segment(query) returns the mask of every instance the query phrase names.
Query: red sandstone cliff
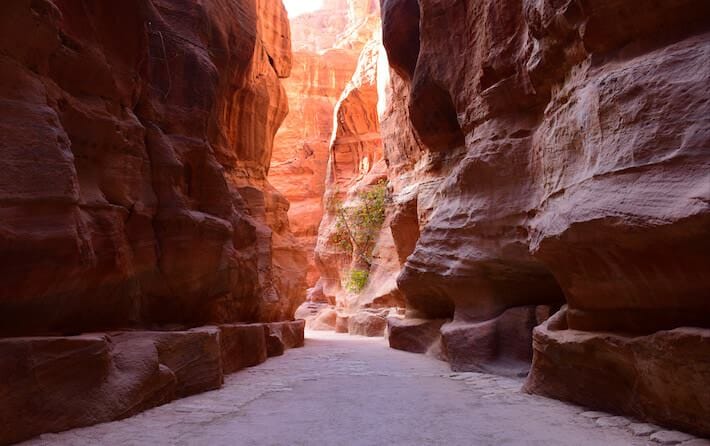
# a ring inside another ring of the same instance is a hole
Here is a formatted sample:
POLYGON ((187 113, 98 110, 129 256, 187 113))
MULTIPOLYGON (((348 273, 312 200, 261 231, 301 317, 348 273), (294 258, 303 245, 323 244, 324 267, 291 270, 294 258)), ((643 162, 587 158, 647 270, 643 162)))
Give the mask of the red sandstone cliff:
POLYGON ((375 2, 371 0, 328 0, 320 10, 293 18, 291 22, 293 49, 293 67, 290 77, 284 80, 290 111, 276 136, 273 156, 268 180, 290 201, 289 217, 294 233, 309 256, 308 286, 314 286, 320 275, 316 266, 314 254, 320 222, 323 216, 323 197, 326 192, 326 176, 336 103, 353 75, 361 52, 366 42, 379 27, 379 18, 375 2))
POLYGON ((319 277, 313 256, 318 228, 323 213, 322 198, 325 191, 325 178, 328 155, 328 147, 333 125, 333 112, 335 104, 356 66, 358 54, 358 49, 335 48, 338 37, 348 28, 350 21, 346 5, 326 4, 322 10, 291 19, 293 39, 293 68, 289 78, 283 81, 289 103, 289 113, 275 138, 273 155, 268 180, 290 201, 289 218, 294 233, 309 258, 308 286, 313 286, 319 277))
POLYGON ((289 230, 287 200, 266 181, 274 136, 289 107, 280 80, 291 72, 289 26, 282 3, 276 0, 140 0, 85 2, 66 0, 7 0, 0 5, 0 280, 0 337, 0 355, 0 445, 36 435, 121 418, 180 397, 220 387, 225 375, 304 343, 302 322, 238 325, 229 323, 289 320, 305 295, 305 255, 289 230), (205 323, 220 325, 188 329, 205 323))
POLYGON ((532 356, 531 329, 563 302, 568 307, 535 332, 533 369, 527 385, 528 390, 608 410, 624 412, 706 434, 710 433, 710 400, 706 391, 710 369, 710 305, 707 267, 710 263, 710 122, 709 95, 710 9, 706 1, 662 1, 641 10, 628 1, 548 1, 382 0, 383 37, 393 71, 382 131, 394 197, 392 228, 399 257, 406 262, 397 282, 407 300, 410 322, 392 321, 393 334, 418 330, 441 344, 454 369, 522 373, 532 356), (438 333, 424 327, 445 323, 438 333))
POLYGON ((266 180, 274 134, 287 113, 287 100, 279 79, 292 71, 288 22, 281 2, 262 0, 225 1, 215 0, 189 5, 169 0, 80 3, 62 0, 33 2, 13 0, 3 3, 0 18, 0 93, 2 121, 0 199, 0 261, 3 286, 0 290, 0 333, 13 334, 80 331, 121 327, 290 318, 304 292, 303 256, 289 230, 286 201, 266 180))

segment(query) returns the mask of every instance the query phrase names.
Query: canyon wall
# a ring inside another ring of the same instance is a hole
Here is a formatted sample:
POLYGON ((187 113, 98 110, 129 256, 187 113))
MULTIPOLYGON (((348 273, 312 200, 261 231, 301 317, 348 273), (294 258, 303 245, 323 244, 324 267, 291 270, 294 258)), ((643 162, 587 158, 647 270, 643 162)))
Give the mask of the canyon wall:
MULTIPOLYGON (((286 84, 293 112, 277 135, 275 153, 269 177, 279 190, 283 191, 292 204, 289 214, 297 235, 305 248, 314 254, 309 261, 309 300, 296 314, 307 319, 310 328, 331 330, 363 332, 382 336, 386 321, 379 311, 363 315, 359 324, 348 317, 362 309, 404 305, 395 280, 400 267, 389 226, 381 214, 366 243, 355 241, 356 224, 343 217, 363 207, 363 196, 375 193, 385 197, 387 186, 387 172, 379 126, 380 102, 388 74, 387 62, 381 39, 381 24, 378 1, 369 0, 328 0, 319 11, 292 18, 295 72, 286 84), (347 289, 353 274, 358 275, 358 289, 347 289)), ((381 205, 376 215, 385 212, 381 205)))
POLYGON ((291 72, 290 31, 285 9, 279 0, 207 0, 199 2, 172 0, 131 0, 116 2, 83 2, 71 0, 7 0, 0 7, 0 149, 0 336, 12 336, 0 339, 0 445, 44 432, 121 418, 177 397, 218 387, 225 374, 301 343, 303 326, 299 323, 236 325, 192 329, 199 325, 290 320, 305 295, 305 256, 289 228, 287 201, 267 180, 274 135, 289 110, 281 80, 291 72))
POLYGON ((710 284, 706 266, 710 264, 710 69, 710 4, 695 0, 664 0, 642 10, 627 2, 610 1, 484 0, 382 0, 383 40, 392 70, 381 127, 392 197, 389 213, 395 249, 403 267, 396 281, 407 302, 407 319, 390 319, 390 344, 399 348, 435 352, 449 360, 455 370, 480 370, 505 374, 526 374, 532 359, 526 390, 605 410, 625 413, 703 434, 710 435, 710 400, 705 390, 710 382, 710 284))
POLYGON ((261 0, 233 2, 215 0, 192 6, 169 0, 134 0, 112 4, 82 4, 71 1, 11 1, 2 5, 2 125, 0 249, 3 286, 0 291, 0 334, 72 332, 121 327, 289 319, 304 293, 303 256, 289 230, 286 201, 266 180, 274 134, 289 109, 279 78, 289 76, 291 59, 288 22, 281 2, 261 0))
POLYGON ((284 81, 291 111, 276 136, 269 180, 291 203, 289 217, 295 234, 309 255, 308 285, 315 288, 309 293, 312 299, 334 301, 340 285, 339 271, 342 263, 328 265, 332 258, 324 252, 335 249, 319 233, 319 226, 327 233, 333 220, 326 206, 336 189, 340 199, 349 189, 356 190, 357 177, 370 171, 369 161, 382 159, 377 114, 377 67, 381 45, 379 35, 380 24, 378 2, 370 0, 327 0, 319 10, 292 18, 293 66, 291 77, 284 81), (361 167, 362 158, 369 156, 367 166, 361 167), (322 291, 324 282, 328 293, 327 297, 322 291), (337 284, 337 289, 332 292, 332 284, 337 284), (358 145, 369 146, 360 150, 358 145))
POLYGON ((348 5, 338 1, 331 1, 324 3, 322 10, 292 18, 291 23, 293 54, 293 65, 289 78, 283 80, 290 111, 275 137, 273 155, 268 176, 269 181, 287 198, 291 205, 288 213, 293 232, 308 256, 308 286, 312 288, 319 276, 313 255, 320 221, 323 214, 322 198, 325 191, 325 181, 329 143, 333 126, 333 113, 336 102, 355 69, 360 48, 341 47, 340 42, 345 39, 344 32, 361 22, 359 17, 350 17, 348 5))
POLYGON ((383 204, 389 200, 388 174, 380 131, 380 118, 384 89, 387 84, 389 70, 381 38, 379 8, 371 7, 367 24, 370 36, 361 51, 357 67, 336 105, 334 115, 334 130, 330 141, 324 199, 325 211, 320 225, 315 253, 320 279, 313 294, 335 304, 343 323, 351 334, 383 335, 386 309, 405 305, 395 280, 401 265, 395 251, 392 235, 383 204), (352 318, 364 309, 371 310, 352 318))

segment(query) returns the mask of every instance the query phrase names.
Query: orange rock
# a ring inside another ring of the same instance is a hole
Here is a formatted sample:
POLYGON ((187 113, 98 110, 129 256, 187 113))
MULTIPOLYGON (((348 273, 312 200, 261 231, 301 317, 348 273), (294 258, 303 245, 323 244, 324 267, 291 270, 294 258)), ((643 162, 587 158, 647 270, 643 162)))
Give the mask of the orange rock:
POLYGON ((337 0, 326 2, 320 10, 291 19, 294 52, 293 57, 294 65, 290 78, 284 81, 289 103, 290 112, 276 136, 273 156, 269 173, 269 180, 290 202, 289 216, 293 231, 309 258, 308 286, 313 287, 321 274, 317 270, 313 253, 316 245, 318 228, 323 215, 322 199, 325 192, 325 182, 329 153, 329 144, 333 130, 333 115, 336 103, 355 70, 361 50, 366 40, 363 36, 370 37, 379 23, 376 12, 371 3, 360 0, 337 0))

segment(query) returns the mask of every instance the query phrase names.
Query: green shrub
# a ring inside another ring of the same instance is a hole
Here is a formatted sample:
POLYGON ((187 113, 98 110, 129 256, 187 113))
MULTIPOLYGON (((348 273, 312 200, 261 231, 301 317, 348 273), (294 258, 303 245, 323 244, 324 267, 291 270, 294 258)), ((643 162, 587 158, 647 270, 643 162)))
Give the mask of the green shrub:
POLYGON ((347 290, 354 293, 358 293, 362 291, 368 283, 369 277, 369 271, 356 269, 351 269, 346 276, 344 286, 347 290))
POLYGON ((336 230, 331 241, 342 251, 357 255, 367 266, 371 265, 371 259, 377 236, 385 220, 385 214, 387 191, 386 181, 383 180, 359 194, 356 206, 345 208, 341 202, 334 202, 334 212, 337 216, 336 225, 336 230))

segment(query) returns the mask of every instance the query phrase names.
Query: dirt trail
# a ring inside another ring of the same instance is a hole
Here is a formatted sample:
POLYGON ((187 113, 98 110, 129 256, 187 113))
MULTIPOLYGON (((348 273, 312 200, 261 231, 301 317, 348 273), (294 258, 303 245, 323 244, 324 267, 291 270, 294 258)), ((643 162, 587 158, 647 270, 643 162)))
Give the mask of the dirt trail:
POLYGON ((304 348, 293 350, 260 366, 229 376, 223 389, 180 400, 124 420, 57 434, 45 435, 25 445, 100 445, 104 446, 161 445, 364 445, 466 445, 562 445, 584 446, 588 445, 621 446, 649 444, 649 435, 635 436, 629 426, 601 426, 629 424, 629 420, 619 417, 607 418, 561 402, 524 394, 519 391, 521 381, 479 374, 456 374, 450 372, 447 364, 427 357, 389 349, 384 340, 311 332, 304 348))

